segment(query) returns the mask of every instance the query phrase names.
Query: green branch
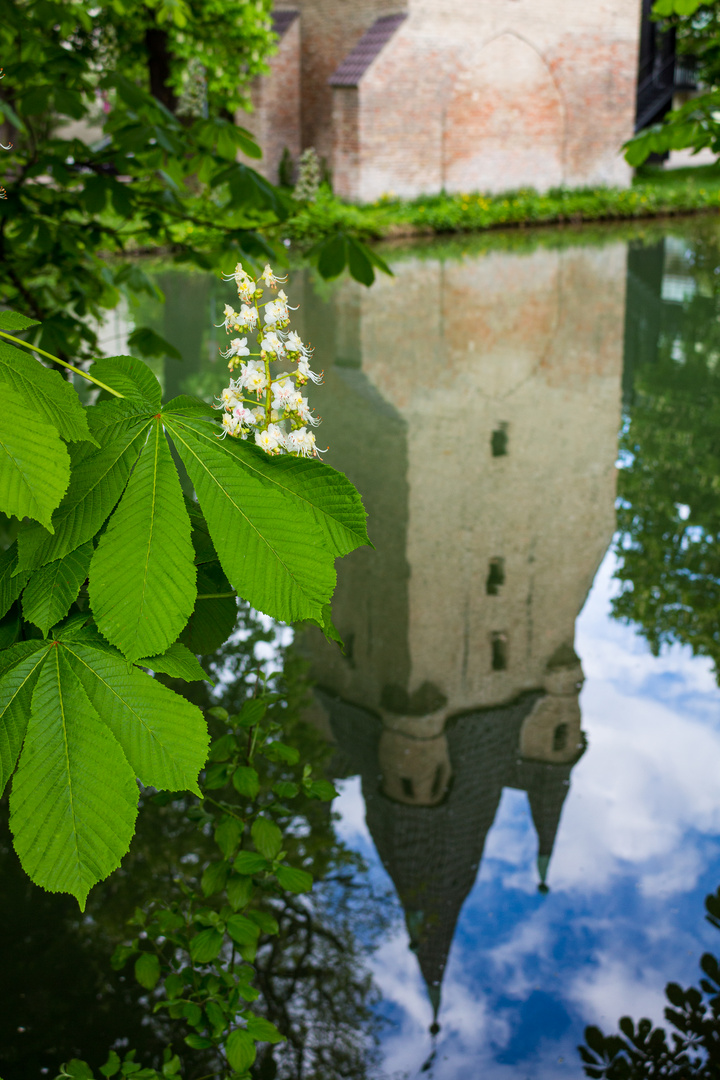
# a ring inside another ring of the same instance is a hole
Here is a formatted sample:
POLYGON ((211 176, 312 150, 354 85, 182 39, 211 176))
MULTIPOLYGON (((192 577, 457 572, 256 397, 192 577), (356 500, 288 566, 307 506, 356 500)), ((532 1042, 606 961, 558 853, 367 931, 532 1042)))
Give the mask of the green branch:
POLYGON ((33 351, 61 365, 86 379, 116 397, 124 399, 124 395, 85 372, 58 357, 3 331, 0 331, 0 336, 17 344, 31 351, 33 351))

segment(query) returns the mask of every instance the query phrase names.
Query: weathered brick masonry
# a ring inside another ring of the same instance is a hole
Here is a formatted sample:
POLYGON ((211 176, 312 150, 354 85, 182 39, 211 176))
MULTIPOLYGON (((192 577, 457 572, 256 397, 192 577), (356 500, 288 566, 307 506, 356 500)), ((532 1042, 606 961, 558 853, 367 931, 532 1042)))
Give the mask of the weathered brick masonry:
MULTIPOLYGON (((284 146, 314 146, 331 166, 338 195, 369 202, 388 192, 406 196, 439 191, 501 191, 528 185, 543 190, 556 185, 625 184, 630 176, 619 149, 633 131, 641 0, 444 0, 297 0, 293 8, 298 14, 282 39, 279 53, 260 90, 262 123, 254 126, 268 151, 264 172, 272 178, 284 146), (297 133, 292 138, 288 93, 296 71, 299 75, 297 133)), ((278 11, 287 22, 289 8, 278 11)))

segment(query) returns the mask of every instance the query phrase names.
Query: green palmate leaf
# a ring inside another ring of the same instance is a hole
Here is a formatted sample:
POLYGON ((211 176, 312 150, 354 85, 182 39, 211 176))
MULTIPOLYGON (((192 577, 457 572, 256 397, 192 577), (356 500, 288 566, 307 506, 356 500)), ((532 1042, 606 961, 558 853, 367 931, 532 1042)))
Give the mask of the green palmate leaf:
POLYGON ((46 423, 56 428, 60 436, 67 441, 92 441, 87 419, 87 412, 81 405, 73 386, 56 371, 46 368, 26 353, 4 342, 0 342, 0 381, 11 388, 35 413, 36 424, 46 423))
POLYGON ((23 594, 22 606, 24 618, 38 626, 42 630, 44 635, 67 614, 71 605, 77 597, 81 586, 86 579, 93 551, 93 542, 89 542, 67 554, 64 558, 50 563, 34 572, 23 594))
POLYGON ((271 458, 261 450, 240 442, 233 442, 233 451, 248 469, 257 474, 288 496, 296 499, 310 511, 323 532, 327 546, 335 556, 344 556, 359 546, 370 544, 366 527, 366 514, 359 493, 345 475, 317 460, 286 456, 271 458))
POLYGON ((48 652, 44 642, 22 642, 3 652, 2 658, 5 669, 0 680, 0 796, 15 767, 25 734, 30 710, 31 697, 39 669, 48 652))
POLYGON ((91 701, 120 744, 137 777, 146 785, 161 789, 177 790, 188 789, 198 793, 197 777, 206 760, 209 739, 206 725, 199 708, 136 668, 130 668, 120 654, 107 646, 75 639, 65 642, 64 648, 91 701))
POLYGON ((222 566, 234 588, 253 606, 277 619, 289 622, 320 616, 334 589, 335 575, 332 555, 323 544, 323 533, 308 509, 245 467, 231 440, 219 441, 213 425, 168 414, 165 418, 168 430, 193 483, 222 566))
POLYGON ((36 415, 26 407, 18 393, 5 384, 2 390, 2 408, 0 412, 0 510, 10 516, 34 518, 52 532, 51 517, 66 491, 70 477, 70 459, 66 448, 54 427, 48 423, 38 424, 36 415))
POLYGON ((185 626, 193 610, 196 594, 196 573, 189 515, 186 510, 179 479, 160 421, 155 420, 122 499, 99 543, 91 564, 89 584, 91 606, 100 631, 132 661, 147 655, 163 653, 185 626))
POLYGON ((192 614, 180 638, 181 642, 193 652, 208 655, 221 646, 231 635, 237 619, 237 600, 228 580, 218 563, 198 566, 197 583, 198 598, 192 614))
POLYGON ((53 516, 54 535, 50 536, 46 530, 37 525, 21 529, 18 537, 19 559, 19 570, 33 569, 64 557, 68 553, 93 538, 113 509, 121 495, 141 448, 149 421, 125 416, 121 409, 107 409, 102 417, 107 423, 92 430, 103 444, 99 450, 81 450, 82 457, 73 468, 72 481, 65 497, 53 516))
POLYGON ((76 896, 82 910, 90 888, 116 868, 129 846, 137 813, 138 792, 134 774, 120 747, 98 715, 59 646, 53 645, 38 677, 32 697, 31 715, 21 758, 10 795, 10 822, 16 850, 25 870, 34 882, 51 891, 66 891, 76 896))
POLYGON ((137 661, 138 665, 185 681, 208 681, 212 685, 211 681, 194 654, 185 646, 176 641, 163 655, 142 658, 137 661))
POLYGON ((249 1032, 243 1029, 235 1029, 229 1036, 225 1045, 226 1055, 231 1068, 238 1072, 245 1072, 254 1063, 256 1055, 255 1043, 249 1032))
POLYGON ((29 571, 22 574, 15 574, 18 558, 18 550, 16 541, 0 555, 0 618, 6 614, 14 602, 19 596, 26 583, 29 576, 29 571))
POLYGON ((126 399, 139 408, 159 412, 162 392, 157 379, 149 367, 141 361, 129 356, 116 356, 96 361, 90 369, 90 374, 102 382, 123 394, 126 399))

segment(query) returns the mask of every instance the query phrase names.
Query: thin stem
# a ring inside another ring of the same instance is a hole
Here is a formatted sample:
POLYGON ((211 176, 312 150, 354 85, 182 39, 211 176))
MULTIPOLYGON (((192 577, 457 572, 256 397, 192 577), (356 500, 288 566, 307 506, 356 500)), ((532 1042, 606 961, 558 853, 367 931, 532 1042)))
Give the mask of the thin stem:
POLYGON ((195 600, 203 600, 220 599, 234 597, 238 595, 235 591, 228 592, 211 594, 198 594, 195 600))
POLYGON ((0 330, 0 336, 17 344, 31 351, 33 351, 61 365, 86 379, 116 397, 124 399, 124 395, 103 383, 87 373, 54 355, 49 353, 14 336, 0 330))

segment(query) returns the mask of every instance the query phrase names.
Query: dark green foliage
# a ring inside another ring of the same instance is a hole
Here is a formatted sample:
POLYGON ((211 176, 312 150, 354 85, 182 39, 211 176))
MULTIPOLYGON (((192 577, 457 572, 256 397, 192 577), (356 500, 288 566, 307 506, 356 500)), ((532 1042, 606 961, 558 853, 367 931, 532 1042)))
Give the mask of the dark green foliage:
MULTIPOLYGON (((636 1023, 628 1016, 619 1020, 620 1034, 607 1036, 595 1026, 585 1029, 585 1045, 578 1047, 586 1075, 597 1080, 659 1080, 664 1077, 680 1080, 714 1080, 720 1073, 720 967, 715 956, 706 952, 699 961, 703 974, 698 987, 684 989, 675 983, 669 983, 665 991, 668 1004, 664 1013, 670 1029, 654 1027, 650 1020, 642 1019, 636 1023)), ((715 928, 720 928, 720 888, 717 893, 706 898, 707 919, 715 928)))

